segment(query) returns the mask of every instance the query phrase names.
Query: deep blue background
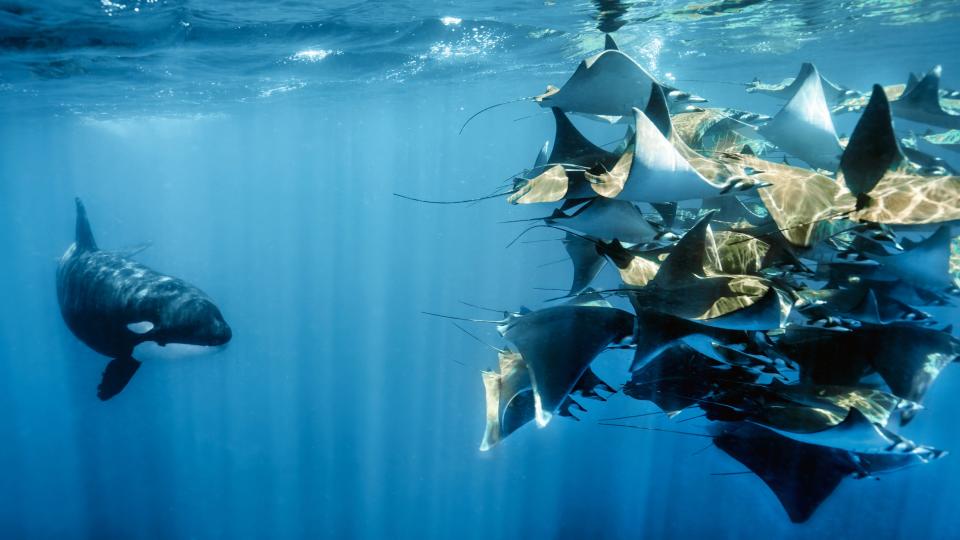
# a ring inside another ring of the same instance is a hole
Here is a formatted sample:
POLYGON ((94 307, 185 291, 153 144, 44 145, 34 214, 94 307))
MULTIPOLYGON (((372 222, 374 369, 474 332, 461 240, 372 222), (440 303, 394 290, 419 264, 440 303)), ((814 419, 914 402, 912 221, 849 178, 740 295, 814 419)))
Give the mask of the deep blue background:
MULTIPOLYGON (((792 525, 766 485, 752 475, 710 476, 745 469, 700 438, 598 426, 600 418, 653 410, 652 405, 621 399, 595 405, 579 424, 559 419, 543 430, 527 427, 487 454, 477 451, 485 420, 480 370, 495 366, 495 354, 444 321, 422 315, 421 310, 486 317, 458 300, 499 308, 535 306, 555 293, 534 289, 568 286, 569 272, 563 253, 558 241, 505 245, 524 228, 498 221, 548 214, 549 208, 510 208, 503 200, 458 206, 431 206, 397 199, 393 191, 445 200, 481 195, 530 163, 553 129, 551 117, 527 102, 482 115, 458 137, 459 126, 469 114, 487 104, 540 92, 546 83, 560 84, 600 38, 577 11, 574 29, 539 53, 558 53, 550 68, 496 69, 498 54, 513 60, 520 46, 490 53, 406 82, 338 84, 328 91, 310 88, 309 100, 284 95, 168 104, 154 88, 132 88, 136 74, 84 73, 64 79, 21 74, 35 53, 4 65, 0 125, 0 532, 4 538, 727 538, 948 538, 960 536, 954 495, 960 488, 960 461, 955 456, 875 480, 847 480, 806 525, 792 525), (144 365, 121 396, 102 404, 94 394, 105 360, 75 340, 59 318, 54 287, 55 261, 73 240, 73 196, 84 197, 99 245, 107 249, 154 243, 138 260, 198 285, 218 301, 236 336, 226 351, 216 356, 144 365), (103 107, 115 88, 114 108, 103 107)), ((697 29, 698 50, 687 52, 685 22, 632 24, 621 31, 632 52, 648 54, 651 36, 666 43, 655 72, 688 81, 776 80, 794 75, 801 61, 813 60, 827 77, 857 88, 904 81, 906 74, 943 62, 945 85, 960 88, 956 20, 923 22, 938 10, 922 3, 907 15, 917 24, 887 27, 881 17, 834 35, 814 28, 787 46, 768 35, 746 48, 723 48, 724 31, 748 42, 754 26, 736 27, 737 18, 697 29)), ((912 439, 948 450, 960 450, 956 418, 960 371, 951 366, 926 398, 927 409, 903 433, 912 439)), ((774 113, 779 102, 722 82, 676 82, 720 104, 774 113)), ((623 382, 628 357, 612 352, 598 360, 598 371, 613 383, 623 382)), ((637 424, 702 432, 702 420, 678 424, 653 415, 637 424)), ((616 138, 618 129, 578 121, 599 143, 616 138)), ((163 58, 189 78, 192 56, 182 51, 163 58)), ((237 69, 234 79, 263 81, 263 75, 237 69)), ((839 118, 837 130, 849 132, 856 115, 839 118)), ((500 346, 490 328, 478 327, 478 336, 500 346)), ((429 16, 458 14, 447 4, 429 16)), ((872 8, 847 3, 852 15, 872 8)), ((508 41, 525 44, 526 28, 508 41)), ((541 230, 527 240, 557 238, 541 230)), ((303 47, 291 38, 287 55, 303 47)), ((486 16, 510 20, 493 9, 486 16)))

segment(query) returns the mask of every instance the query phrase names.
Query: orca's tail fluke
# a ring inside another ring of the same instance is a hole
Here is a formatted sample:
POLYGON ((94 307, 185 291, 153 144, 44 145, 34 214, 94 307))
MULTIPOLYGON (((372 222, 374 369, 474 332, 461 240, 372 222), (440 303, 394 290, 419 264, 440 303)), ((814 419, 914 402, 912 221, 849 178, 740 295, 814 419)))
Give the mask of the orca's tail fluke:
POLYGON ((138 369, 142 363, 129 356, 115 358, 107 365, 103 373, 100 385, 98 386, 97 395, 100 400, 105 401, 110 399, 118 394, 124 389, 138 369))
POLYGON ((75 241, 78 250, 96 250, 97 246, 89 223, 84 205, 80 198, 75 198, 76 208, 76 236, 75 241))

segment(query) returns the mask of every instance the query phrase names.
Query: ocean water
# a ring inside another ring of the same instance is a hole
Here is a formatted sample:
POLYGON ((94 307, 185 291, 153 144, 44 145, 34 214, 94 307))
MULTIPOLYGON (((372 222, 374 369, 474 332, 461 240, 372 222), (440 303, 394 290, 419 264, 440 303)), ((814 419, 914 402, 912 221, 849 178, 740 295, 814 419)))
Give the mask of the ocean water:
MULTIPOLYGON (((488 453, 477 450, 486 421, 480 370, 495 367, 498 336, 489 326, 469 327, 479 341, 427 312, 486 318, 489 314, 461 302, 503 310, 539 306, 569 285, 570 271, 556 233, 536 231, 507 247, 526 225, 502 222, 544 215, 544 208, 512 207, 501 199, 461 205, 431 205, 394 196, 452 200, 483 196, 530 163, 553 131, 553 118, 531 102, 515 102, 479 116, 458 134, 468 116, 487 105, 541 93, 547 84, 562 85, 581 59, 603 48, 603 29, 613 31, 622 48, 664 81, 721 105, 773 115, 782 102, 744 91, 743 82, 792 78, 803 61, 814 61, 825 77, 856 89, 904 82, 907 74, 943 65, 943 86, 960 89, 960 5, 951 0, 534 2, 277 2, 160 0, 0 2, 0 321, 0 538, 724 538, 959 538, 960 526, 952 496, 960 487, 960 462, 955 455, 880 479, 846 480, 806 524, 792 524, 769 489, 753 475, 716 475, 745 469, 700 437, 601 426, 598 419, 653 411, 653 406, 621 397, 593 405, 578 423, 560 418, 543 430, 528 425, 488 453), (196 284, 216 299, 235 336, 218 355, 143 365, 124 393, 103 403, 95 395, 106 360, 75 339, 59 315, 54 279, 56 261, 73 240, 74 197, 83 197, 100 247, 122 250, 150 242, 138 261, 196 284)), ((924 412, 901 433, 936 448, 960 450, 955 418, 960 372, 950 366, 927 395, 924 412)), ((611 351, 597 359, 596 370, 611 382, 625 381, 629 352, 611 351)), ((674 424, 654 415, 636 425, 703 433, 704 420, 674 424)), ((613 127, 575 120, 595 141, 617 137, 613 127)), ((837 116, 838 132, 849 134, 858 115, 837 116)))

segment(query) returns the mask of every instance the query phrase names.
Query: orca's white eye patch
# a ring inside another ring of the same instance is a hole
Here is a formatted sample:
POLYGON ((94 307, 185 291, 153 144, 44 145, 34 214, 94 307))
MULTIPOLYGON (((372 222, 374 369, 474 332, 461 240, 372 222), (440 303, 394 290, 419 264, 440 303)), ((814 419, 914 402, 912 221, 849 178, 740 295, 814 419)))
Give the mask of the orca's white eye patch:
POLYGON ((128 324, 127 327, 130 331, 140 335, 145 334, 150 331, 154 328, 154 324, 148 321, 137 322, 128 324))

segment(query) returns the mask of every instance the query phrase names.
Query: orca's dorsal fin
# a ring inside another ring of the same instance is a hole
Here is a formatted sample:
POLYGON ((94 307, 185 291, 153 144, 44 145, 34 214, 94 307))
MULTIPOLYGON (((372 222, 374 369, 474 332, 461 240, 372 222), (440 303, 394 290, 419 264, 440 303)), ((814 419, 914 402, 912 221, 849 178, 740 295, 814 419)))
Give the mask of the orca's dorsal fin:
POLYGON ((604 50, 614 50, 619 51, 620 49, 611 34, 605 34, 605 41, 604 50))
POLYGON ((645 108, 644 113, 658 129, 665 138, 669 139, 672 132, 672 122, 670 118, 669 109, 663 89, 658 83, 654 82, 651 85, 651 91, 649 99, 645 108))
POLYGON ((76 208, 76 234, 75 242, 78 250, 83 251, 93 251, 98 249, 88 220, 85 208, 80 198, 75 198, 76 208))
POLYGON ((938 65, 929 70, 923 78, 901 96, 900 101, 909 102, 930 111, 942 111, 939 101, 939 90, 942 67, 938 65))
POLYGON ((841 157, 840 165, 847 188, 859 199, 873 189, 889 168, 902 160, 902 153, 893 126, 891 108, 883 88, 879 85, 875 84, 868 104, 865 109, 852 134, 848 144, 841 157))
POLYGON ((710 222, 717 211, 713 210, 704 215, 694 226, 690 228, 674 246, 656 274, 653 281, 658 284, 670 284, 685 281, 704 274, 704 267, 707 261, 707 251, 717 252, 710 228, 710 222))

